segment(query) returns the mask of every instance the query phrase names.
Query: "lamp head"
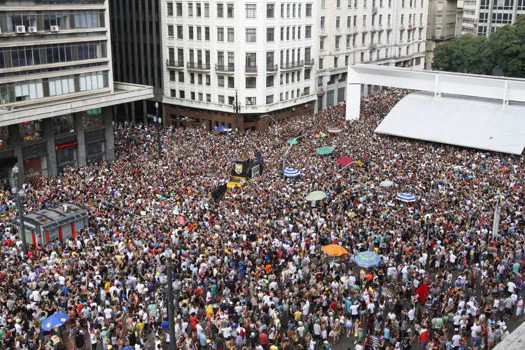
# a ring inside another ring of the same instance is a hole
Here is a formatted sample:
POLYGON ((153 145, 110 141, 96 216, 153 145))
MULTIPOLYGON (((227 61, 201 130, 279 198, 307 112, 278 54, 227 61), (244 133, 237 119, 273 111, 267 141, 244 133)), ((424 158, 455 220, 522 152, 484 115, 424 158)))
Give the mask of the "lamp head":
POLYGON ((12 170, 14 174, 18 174, 19 173, 19 169, 17 165, 15 165, 12 169, 12 170))

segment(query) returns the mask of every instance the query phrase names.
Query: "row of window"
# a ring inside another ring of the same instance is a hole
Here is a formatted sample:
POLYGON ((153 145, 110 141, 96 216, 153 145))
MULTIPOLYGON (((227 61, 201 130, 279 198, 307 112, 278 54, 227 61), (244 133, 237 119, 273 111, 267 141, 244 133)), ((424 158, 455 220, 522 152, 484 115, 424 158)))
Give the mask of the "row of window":
MULTIPOLYGON (((358 26, 357 21, 357 15, 352 16, 347 16, 346 21, 346 27, 349 28, 358 26)), ((377 23, 379 26, 383 25, 383 15, 372 15, 370 25, 375 27, 376 23, 376 18, 378 19, 377 23)), ((416 19, 416 14, 409 14, 408 21, 408 25, 415 25, 416 19)), ((335 25, 336 29, 341 29, 341 17, 336 15, 335 21, 335 25)), ((322 29, 326 27, 326 23, 325 16, 320 16, 320 28, 322 29)), ((363 15, 361 24, 362 28, 367 26, 367 15, 363 15)), ((391 16, 392 15, 388 14, 387 19, 387 25, 390 26, 391 24, 391 16)), ((400 24, 404 24, 404 14, 400 14, 400 24)), ((419 23, 423 25, 423 14, 419 14, 419 23)))
MULTIPOLYGON (((372 1, 366 0, 346 0, 348 8, 352 8, 352 3, 354 8, 358 8, 361 3, 363 8, 367 8, 368 4, 371 4, 372 7, 379 5, 380 8, 384 8, 384 5, 388 2, 388 8, 392 8, 392 0, 370 0, 372 1)), ((417 4, 416 0, 401 0, 401 5, 404 9, 408 4, 410 8, 416 8, 417 4)), ((335 4, 337 9, 342 7, 343 0, 336 0, 335 4)), ((326 9, 326 0, 321 0, 321 8, 326 9)), ((424 6, 424 0, 420 0, 420 7, 423 8, 424 6)), ((487 1, 489 0, 484 0, 487 1)))
MULTIPOLYGON (((210 41, 210 27, 193 26, 189 25, 188 28, 188 40, 199 40, 210 41)), ((280 27, 280 41, 291 40, 301 40, 301 26, 288 26, 286 27, 280 27)), ((234 28, 229 28, 217 27, 217 41, 222 42, 226 40, 229 42, 235 42, 235 33, 234 28)), ((168 25, 168 38, 174 38, 176 33, 176 39, 184 39, 184 31, 182 25, 172 26, 174 25, 168 25)), ((245 36, 246 42, 256 42, 257 33, 256 28, 245 28, 245 36)), ((275 28, 271 27, 266 29, 266 42, 275 42, 275 28)), ((305 39, 310 39, 312 35, 312 26, 305 26, 305 39)))
MULTIPOLYGON (((500 0, 498 1, 492 1, 493 5, 493 7, 492 5, 493 10, 511 10, 515 7, 514 6, 515 1, 517 1, 517 6, 519 11, 525 9, 525 0, 500 0)), ((481 0, 480 7, 480 9, 489 9, 490 7, 490 1, 488 0, 481 0)))
POLYGON ((44 45, 38 46, 27 46, 12 48, 0 48, 0 69, 8 68, 60 63, 84 60, 107 58, 107 47, 105 42, 88 42, 90 43, 44 45))
MULTIPOLYGON (((310 94, 310 87, 304 87, 301 94, 301 89, 298 89, 283 93, 280 93, 280 101, 282 102, 310 94)), ((211 103, 212 101, 211 94, 198 93, 191 91, 189 95, 189 100, 211 103)), ((171 88, 170 92, 170 96, 175 98, 176 97, 183 99, 187 98, 185 90, 178 90, 178 97, 177 94, 177 90, 171 88)), ((256 97, 245 97, 245 105, 250 106, 257 105, 256 97)), ((217 104, 226 104, 226 95, 217 95, 217 104)), ((274 103, 274 95, 266 95, 266 104, 270 104, 274 103)), ((235 100, 235 96, 227 96, 229 105, 233 105, 235 100)))
MULTIPOLYGON (((297 63, 303 61, 303 50, 300 48, 294 49, 280 50, 280 63, 281 67, 297 63)), ((210 64, 210 50, 199 50, 189 49, 189 62, 205 65, 208 67, 210 64)), ((228 65, 228 67, 234 67, 235 57, 234 52, 227 52, 227 58, 224 51, 217 51, 217 64, 221 67, 228 65)), ((176 52, 174 48, 168 48, 168 62, 177 62, 180 67, 184 61, 184 49, 178 48, 176 52)), ((246 67, 257 67, 257 53, 245 53, 245 59, 246 67)), ((271 68, 275 65, 275 53, 269 50, 266 54, 266 67, 271 68)), ((309 47, 304 48, 304 61, 308 62, 311 61, 311 48, 309 47)))
MULTIPOLYGON (((187 4, 187 17, 201 17, 210 18, 210 10, 209 3, 202 4, 198 2, 195 3, 191 2, 187 4)), ((301 18, 303 15, 302 4, 281 4, 281 18, 301 18)), ((232 3, 222 4, 224 3, 218 3, 216 9, 216 14, 217 18, 234 18, 234 4, 232 3)), ((168 16, 172 16, 183 17, 183 6, 182 2, 167 2, 167 12, 168 16)), ((250 19, 255 19, 257 16, 257 4, 245 4, 245 18, 250 19)), ((275 4, 266 4, 266 18, 271 19, 275 18, 275 4)), ((305 4, 305 8, 304 17, 312 17, 312 8, 313 4, 305 4)))
MULTIPOLYGON (((309 80, 311 77, 311 69, 305 69, 304 74, 300 71, 280 74, 280 85, 298 82, 301 82, 301 74, 304 80, 309 80)), ((195 85, 202 85, 211 86, 211 76, 208 74, 201 74, 189 73, 189 83, 195 85)), ((233 76, 226 77, 220 74, 217 78, 217 86, 222 87, 235 88, 235 80, 233 76)), ((186 79, 185 80, 186 74, 183 72, 170 71, 170 81, 172 82, 185 83, 186 79)), ((257 77, 245 77, 245 88, 256 88, 257 82, 257 77)), ((269 75, 265 77, 266 81, 266 87, 271 87, 275 86, 275 75, 269 75)))
POLYGON ((94 72, 88 73, 65 76, 53 78, 48 78, 0 85, 0 105, 4 104, 38 99, 48 97, 58 96, 81 92, 89 91, 107 88, 109 83, 108 78, 108 72, 94 72))
MULTIPOLYGON (((341 57, 336 56, 332 57, 333 63, 333 68, 347 67, 349 64, 353 64, 365 62, 365 53, 369 51, 369 60, 379 60, 389 58, 389 48, 381 48, 375 49, 375 48, 368 51, 364 51, 360 53, 361 60, 357 63, 354 55, 351 63, 349 55, 344 55, 344 63, 345 64, 341 65, 341 57)), ((420 50, 424 50, 424 46, 422 47, 421 43, 418 43, 416 50, 412 51, 409 45, 404 48, 406 55, 416 52, 423 52, 420 50)), ((330 67, 325 67, 325 64, 328 59, 322 57, 318 59, 319 63, 318 64, 319 70, 326 69, 330 67)), ((397 57, 401 57, 403 55, 403 48, 398 48, 397 57)), ((394 52, 394 56, 392 57, 396 57, 396 53, 394 52)))
POLYGON ((0 29, 2 33, 12 33, 17 32, 17 27, 23 26, 26 33, 33 30, 38 31, 50 31, 52 26, 58 26, 59 30, 98 28, 105 28, 105 18, 103 10, 86 11, 62 11, 52 12, 48 11, 30 12, 8 12, 0 13, 0 29), (29 28, 35 28, 30 30, 29 28))

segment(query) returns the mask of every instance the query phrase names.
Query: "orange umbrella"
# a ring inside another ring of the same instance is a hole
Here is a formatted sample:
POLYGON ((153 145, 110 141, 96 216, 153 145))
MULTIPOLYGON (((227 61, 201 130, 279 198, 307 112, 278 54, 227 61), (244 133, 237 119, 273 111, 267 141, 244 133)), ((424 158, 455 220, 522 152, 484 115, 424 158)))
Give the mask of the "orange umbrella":
POLYGON ((343 255, 348 254, 348 251, 344 248, 340 246, 337 244, 332 244, 322 247, 322 251, 326 253, 331 256, 338 257, 343 255))

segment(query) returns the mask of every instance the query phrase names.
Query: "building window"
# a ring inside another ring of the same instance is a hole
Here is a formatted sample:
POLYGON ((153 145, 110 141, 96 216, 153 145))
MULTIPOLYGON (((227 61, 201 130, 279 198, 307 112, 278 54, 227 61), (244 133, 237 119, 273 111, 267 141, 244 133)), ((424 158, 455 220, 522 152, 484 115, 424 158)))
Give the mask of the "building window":
POLYGON ((179 90, 179 98, 184 99, 185 97, 185 91, 183 90, 179 90))
POLYGON ((184 72, 178 72, 178 80, 181 84, 182 83, 185 81, 184 76, 184 72))
POLYGON ((305 87, 303 92, 303 96, 311 94, 310 93, 310 87, 305 87))
POLYGON ((228 88, 235 88, 234 77, 228 77, 228 88))
POLYGON ((272 95, 267 95, 266 98, 266 104, 272 104, 274 99, 274 96, 272 95))
POLYGON ((306 80, 310 79, 311 74, 311 70, 309 69, 305 69, 304 74, 304 80, 306 80))
POLYGON ((177 28, 177 38, 179 39, 183 39, 183 27, 182 25, 178 25, 177 28))
POLYGON ((246 28, 246 42, 256 42, 256 28, 246 28))
POLYGON ((174 26, 172 25, 168 25, 168 36, 169 38, 173 38, 174 36, 174 26))
POLYGON ((173 71, 170 71, 169 73, 169 77, 170 81, 174 81, 172 82, 176 81, 176 75, 175 73, 177 72, 173 71))
POLYGON ((210 103, 211 101, 211 94, 206 94, 206 102, 210 103))
POLYGON ((320 19, 320 28, 323 29, 325 28, 325 18, 323 15, 320 19))
POLYGON ((312 17, 312 4, 306 4, 306 17, 312 17))
POLYGON ((234 28, 228 28, 227 31, 228 38, 228 42, 234 42, 234 28))
POLYGON ((167 15, 169 16, 173 16, 173 4, 172 2, 168 2, 167 5, 167 15))
POLYGON ((183 12, 183 6, 182 2, 177 2, 176 5, 176 15, 179 17, 181 17, 183 12))
POLYGON ((256 97, 246 97, 246 105, 256 105, 256 97))
POLYGON ((306 26, 305 29, 305 38, 307 39, 311 39, 312 27, 310 26, 306 26))
POLYGON ((205 27, 205 40, 208 41, 210 40, 210 29, 209 27, 205 27))
POLYGON ((211 85, 211 79, 210 75, 206 75, 206 85, 209 86, 211 85))
POLYGON ((341 35, 337 35, 335 38, 335 49, 340 49, 340 43, 341 35))
POLYGON ((267 4, 267 18, 269 19, 273 19, 275 14, 275 5, 273 4, 267 4))
POLYGON ((247 77, 246 80, 246 88, 256 88, 256 78, 254 77, 247 77))
POLYGON ((273 87, 274 85, 274 76, 272 75, 268 75, 266 78, 266 87, 273 87))
POLYGON ((225 96, 223 95, 218 95, 218 103, 220 104, 224 104, 225 102, 225 96))
POLYGON ((246 18, 247 18, 251 19, 256 18, 256 4, 246 4, 245 6, 245 10, 246 18))
POLYGON ((274 30, 276 29, 272 28, 267 28, 267 42, 273 42, 274 40, 274 30))
POLYGON ((323 66, 324 61, 323 63, 323 58, 319 58, 319 68, 320 70, 324 69, 324 64, 323 66))
POLYGON ((190 99, 192 100, 196 100, 196 96, 195 92, 190 92, 190 99))
POLYGON ((193 17, 193 3, 188 3, 188 15, 189 17, 193 17))
POLYGON ((336 19, 336 29, 339 29, 340 27, 340 16, 337 16, 336 19))
POLYGON ((234 4, 227 4, 227 17, 230 18, 234 18, 234 4))
POLYGON ((218 86, 220 87, 224 87, 225 85, 225 81, 224 76, 219 76, 218 79, 218 86))
POLYGON ((217 3, 217 17, 219 18, 223 18, 224 16, 224 5, 219 3, 218 5, 217 3))
POLYGON ((188 29, 189 35, 189 39, 192 40, 194 39, 193 26, 189 26, 188 28, 190 29, 188 29))
POLYGON ((206 3, 204 5, 204 17, 209 18, 209 5, 210 4, 206 3))

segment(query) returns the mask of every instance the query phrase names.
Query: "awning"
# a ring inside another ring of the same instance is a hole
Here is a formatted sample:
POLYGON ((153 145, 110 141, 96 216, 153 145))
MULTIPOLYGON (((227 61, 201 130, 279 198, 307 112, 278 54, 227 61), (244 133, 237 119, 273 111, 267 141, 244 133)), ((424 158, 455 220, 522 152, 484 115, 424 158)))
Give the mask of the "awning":
POLYGON ((375 132, 390 135, 441 143, 484 150, 521 155, 525 146, 525 106, 521 104, 514 104, 503 107, 501 101, 453 96, 445 96, 436 100, 432 94, 417 92, 409 95, 402 99, 390 112, 376 129, 375 132))

